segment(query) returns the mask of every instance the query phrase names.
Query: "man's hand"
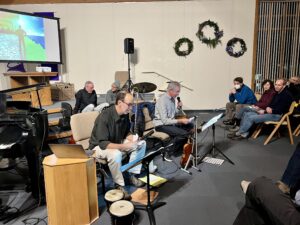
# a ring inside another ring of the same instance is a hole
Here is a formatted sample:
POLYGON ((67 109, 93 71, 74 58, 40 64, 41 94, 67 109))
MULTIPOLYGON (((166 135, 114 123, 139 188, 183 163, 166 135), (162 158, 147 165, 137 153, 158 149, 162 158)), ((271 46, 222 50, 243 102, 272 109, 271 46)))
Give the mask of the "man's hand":
POLYGON ((272 108, 268 107, 267 106, 266 111, 268 114, 272 114, 272 108))
POLYGON ((182 119, 177 119, 178 123, 184 124, 188 124, 190 122, 189 119, 185 118, 180 118, 182 119))
POLYGON ((265 111, 261 109, 262 110, 258 110, 257 113, 261 115, 265 113, 265 111))
POLYGON ((236 93, 236 89, 234 88, 230 90, 230 94, 235 94, 236 93))
POLYGON ((178 102, 177 103, 177 108, 181 109, 183 105, 182 101, 178 102))
POLYGON ((126 151, 125 152, 130 150, 133 149, 137 148, 137 146, 138 142, 136 141, 129 141, 125 143, 123 143, 123 146, 122 151, 126 151))

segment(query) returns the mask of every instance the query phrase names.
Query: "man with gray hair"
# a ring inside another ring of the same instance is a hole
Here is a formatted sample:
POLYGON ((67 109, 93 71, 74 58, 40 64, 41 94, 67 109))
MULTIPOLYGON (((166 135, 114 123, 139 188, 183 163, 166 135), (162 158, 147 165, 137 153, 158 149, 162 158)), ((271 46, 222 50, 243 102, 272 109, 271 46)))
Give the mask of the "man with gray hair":
POLYGON ((76 101, 74 109, 74 114, 82 112, 97 111, 101 112, 102 109, 108 105, 107 103, 99 104, 101 105, 97 106, 97 95, 94 89, 94 85, 92 81, 86 81, 85 84, 84 88, 79 90, 75 95, 76 101))
POLYGON ((172 139, 172 143, 174 143, 172 150, 176 151, 177 150, 182 150, 184 144, 186 143, 187 139, 193 128, 193 125, 188 118, 182 118, 176 119, 175 116, 181 111, 183 105, 181 101, 178 101, 176 107, 175 98, 179 95, 181 86, 179 82, 175 81, 171 81, 168 86, 166 92, 158 100, 155 107, 155 117, 153 121, 155 126, 155 130, 161 132, 167 133, 172 139))

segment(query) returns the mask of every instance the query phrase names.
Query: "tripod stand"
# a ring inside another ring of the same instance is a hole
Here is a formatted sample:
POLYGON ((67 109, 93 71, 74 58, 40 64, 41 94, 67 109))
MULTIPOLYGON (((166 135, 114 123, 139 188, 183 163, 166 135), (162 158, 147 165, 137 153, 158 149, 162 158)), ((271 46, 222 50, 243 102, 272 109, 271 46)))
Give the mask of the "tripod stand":
POLYGON ((213 158, 214 157, 216 156, 215 152, 217 151, 219 153, 232 164, 234 165, 234 162, 227 157, 215 144, 215 125, 213 122, 212 126, 213 136, 212 141, 212 145, 209 151, 206 153, 204 155, 200 160, 200 162, 203 161, 203 160, 206 156, 210 154, 213 158))

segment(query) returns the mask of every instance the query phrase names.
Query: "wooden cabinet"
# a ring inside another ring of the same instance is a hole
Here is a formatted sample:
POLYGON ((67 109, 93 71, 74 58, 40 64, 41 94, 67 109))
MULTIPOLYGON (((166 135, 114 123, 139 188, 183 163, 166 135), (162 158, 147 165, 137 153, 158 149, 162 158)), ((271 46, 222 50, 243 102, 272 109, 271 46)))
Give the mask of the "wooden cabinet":
POLYGON ((63 158, 59 159, 54 155, 46 156, 43 162, 47 203, 48 217, 48 225, 67 225, 86 224, 90 224, 97 220, 99 216, 98 207, 97 182, 96 175, 96 169, 94 159, 73 159, 63 158))
MULTIPOLYGON (((49 83, 49 78, 53 76, 57 76, 57 72, 10 72, 8 73, 4 73, 4 76, 10 77, 11 88, 16 88, 40 83, 44 83, 48 84, 48 86, 44 87, 38 91, 42 106, 50 105, 54 104, 53 103, 51 99, 51 89, 49 83)), ((16 94, 12 96, 13 100, 20 101, 31 101, 33 107, 37 107, 40 105, 39 104, 36 91, 32 91, 28 93, 16 94)))

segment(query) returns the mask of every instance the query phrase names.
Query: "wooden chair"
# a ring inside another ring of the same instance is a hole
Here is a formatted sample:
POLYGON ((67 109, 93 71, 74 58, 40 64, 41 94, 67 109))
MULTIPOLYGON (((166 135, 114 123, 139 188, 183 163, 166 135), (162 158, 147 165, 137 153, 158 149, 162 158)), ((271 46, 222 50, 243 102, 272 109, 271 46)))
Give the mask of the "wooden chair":
POLYGON ((147 134, 148 133, 153 130, 154 130, 154 133, 148 138, 153 138, 159 141, 162 146, 164 146, 169 142, 170 138, 171 137, 167 134, 163 132, 161 132, 155 131, 154 126, 154 124, 152 118, 150 116, 149 111, 147 107, 144 107, 143 110, 143 112, 145 120, 145 129, 143 135, 147 134))
MULTIPOLYGON (((70 123, 74 141, 77 143, 75 144, 80 144, 82 145, 84 149, 88 149, 89 145, 89 140, 91 136, 95 121, 99 114, 99 112, 97 111, 91 111, 93 112, 88 112, 76 114, 72 115, 70 123)), ((102 168, 102 166, 107 164, 107 161, 102 159, 97 159, 97 163, 99 163, 101 176, 102 186, 103 193, 105 193, 105 182, 104 178, 106 174, 102 168)))
POLYGON ((264 124, 269 125, 275 125, 275 127, 264 143, 264 145, 267 145, 270 141, 274 135, 278 130, 280 126, 285 125, 287 126, 289 132, 290 142, 292 144, 294 144, 293 136, 292 134, 290 122, 289 116, 293 113, 294 109, 297 104, 296 102, 293 102, 290 107, 289 111, 285 114, 282 117, 279 121, 267 121, 258 125, 257 129, 255 131, 252 136, 255 140, 257 138, 260 133, 262 129, 264 124))
MULTIPOLYGON (((298 136, 299 136, 300 132, 300 123, 295 129, 293 132, 293 135, 298 136)), ((295 114, 292 116, 298 119, 300 116, 300 114, 295 114)))

